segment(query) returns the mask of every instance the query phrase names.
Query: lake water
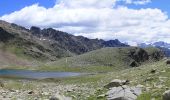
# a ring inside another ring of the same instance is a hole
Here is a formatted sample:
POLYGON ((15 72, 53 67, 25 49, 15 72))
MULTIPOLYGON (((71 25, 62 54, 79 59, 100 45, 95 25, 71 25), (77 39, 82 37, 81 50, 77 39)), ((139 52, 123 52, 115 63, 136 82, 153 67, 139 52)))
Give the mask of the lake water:
POLYGON ((55 71, 51 72, 53 71, 50 72, 40 71, 24 70, 15 70, 7 69, 4 69, 0 70, 0 77, 8 77, 23 78, 38 79, 54 78, 64 78, 69 77, 80 76, 84 74, 82 73, 66 72, 53 72, 55 71))

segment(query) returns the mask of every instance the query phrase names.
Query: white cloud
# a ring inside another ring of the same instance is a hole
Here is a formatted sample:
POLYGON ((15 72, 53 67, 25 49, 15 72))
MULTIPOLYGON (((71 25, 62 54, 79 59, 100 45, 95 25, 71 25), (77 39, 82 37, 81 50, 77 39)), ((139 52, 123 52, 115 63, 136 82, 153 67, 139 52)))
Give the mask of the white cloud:
POLYGON ((97 8, 102 8, 106 7, 106 8, 110 7, 111 8, 115 5, 116 1, 117 0, 60 0, 58 1, 59 5, 61 5, 68 8, 90 8, 88 7, 92 8, 90 7, 97 8))
MULTIPOLYGON (((52 27, 56 29, 62 30, 77 35, 81 35, 86 36, 90 38, 100 38, 108 40, 117 38, 124 42, 128 42, 134 45, 137 42, 152 42, 160 40, 169 40, 166 38, 170 38, 170 21, 168 18, 167 14, 163 12, 159 9, 153 9, 149 8, 145 9, 132 9, 125 7, 114 7, 119 0, 65 0, 61 0, 53 7, 48 9, 43 7, 36 4, 24 8, 19 11, 13 12, 13 13, 2 16, 0 19, 15 23, 29 27, 33 25, 43 27, 52 27)), ((141 2, 137 4, 142 4, 150 2, 150 0, 141 0, 141 2)), ((127 0, 125 1, 134 4, 139 0, 127 0)))
POLYGON ((142 5, 149 3, 151 3, 151 0, 119 0, 121 1, 125 1, 125 3, 129 4, 142 5))
POLYGON ((134 4, 139 5, 143 5, 151 2, 151 0, 137 0, 139 1, 134 1, 134 4))

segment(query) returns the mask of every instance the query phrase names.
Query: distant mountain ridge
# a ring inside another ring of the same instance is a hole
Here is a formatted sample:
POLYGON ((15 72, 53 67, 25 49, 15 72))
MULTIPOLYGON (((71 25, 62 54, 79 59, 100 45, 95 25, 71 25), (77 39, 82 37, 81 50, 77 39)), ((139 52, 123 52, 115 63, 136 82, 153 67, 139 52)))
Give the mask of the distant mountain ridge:
POLYGON ((145 43, 137 44, 141 47, 146 47, 151 46, 160 47, 169 48, 170 50, 170 43, 162 42, 164 41, 158 41, 160 42, 156 42, 148 44, 145 43))
POLYGON ((120 47, 129 46, 127 45, 122 43, 118 40, 113 40, 105 41, 101 39, 100 40, 98 39, 89 39, 85 37, 81 36, 76 36, 69 34, 65 32, 59 31, 56 30, 51 28, 43 29, 42 30, 39 28, 34 26, 30 28, 31 32, 34 36, 36 36, 40 39, 46 41, 44 40, 49 40, 53 41, 53 44, 50 45, 57 46, 63 49, 68 50, 73 53, 76 54, 80 54, 94 50, 99 49, 105 47, 120 47))
POLYGON ((31 58, 39 59, 44 60, 56 60, 65 57, 67 57, 82 54, 86 52, 87 52, 105 47, 126 47, 129 46, 125 44, 116 39, 116 40, 105 41, 101 39, 89 39, 85 37, 81 36, 76 36, 60 31, 50 28, 45 29, 41 29, 37 27, 34 26, 29 29, 26 28, 13 23, 10 23, 0 20, 0 44, 1 48, 0 49, 5 49, 5 50, 16 54, 20 56, 25 56, 31 58))
POLYGON ((139 66, 143 63, 152 60, 159 60, 163 58, 163 54, 159 49, 155 48, 144 49, 132 47, 120 42, 118 39, 106 41, 101 39, 91 39, 81 36, 76 36, 60 31, 50 28, 41 29, 34 26, 29 29, 15 24, 13 23, 9 23, 4 21, 0 21, 0 63, 1 67, 12 66, 38 66, 43 63, 43 64, 48 62, 51 66, 70 67, 93 66, 112 66, 116 68, 122 67, 135 67, 139 66), (54 65, 50 62, 54 62, 54 65))
POLYGON ((167 57, 170 57, 170 43, 168 43, 161 41, 157 41, 159 42, 156 42, 148 44, 144 43, 138 44, 138 46, 142 48, 151 47, 156 47, 160 49, 164 52, 167 57))

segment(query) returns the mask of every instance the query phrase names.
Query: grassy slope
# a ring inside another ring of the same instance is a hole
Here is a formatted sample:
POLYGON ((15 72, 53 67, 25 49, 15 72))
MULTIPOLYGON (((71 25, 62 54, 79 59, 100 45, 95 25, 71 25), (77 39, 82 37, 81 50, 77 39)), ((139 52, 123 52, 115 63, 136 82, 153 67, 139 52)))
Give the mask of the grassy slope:
MULTIPOLYGON (((155 100, 162 100, 162 96, 163 92, 170 88, 170 83, 169 79, 170 75, 170 70, 169 65, 166 65, 165 60, 162 60, 157 62, 145 64, 141 66, 136 68, 132 68, 120 71, 115 71, 108 73, 104 73, 91 76, 83 76, 85 77, 66 79, 62 80, 63 84, 65 83, 68 84, 86 84, 86 88, 87 87, 90 89, 92 89, 92 87, 95 91, 92 95, 88 94, 88 93, 83 95, 79 95, 73 92, 69 93, 65 93, 68 95, 76 95, 77 100, 81 99, 94 100, 100 100, 96 97, 106 92, 106 89, 101 87, 108 83, 112 80, 115 79, 127 79, 131 81, 131 84, 129 85, 135 86, 139 84, 143 85, 145 87, 143 90, 143 94, 141 94, 138 98, 138 100, 150 100, 153 98, 155 98, 155 100), (151 73, 152 68, 153 69, 156 69, 156 73, 151 73), (164 80, 162 82, 160 79, 161 77, 166 77, 162 79, 164 80), (85 95, 88 97, 84 97, 84 95, 85 95), (158 87, 161 86, 163 87, 158 87), (86 95, 91 95, 89 96, 86 95)), ((105 100, 105 98, 101 98, 101 100, 105 100)), ((91 93, 93 93, 90 91, 89 89, 89 93, 91 93)))
POLYGON ((129 85, 135 86, 139 84, 140 84, 144 85, 143 94, 137 99, 140 100, 150 100, 153 98, 155 98, 155 100, 161 100, 163 92, 168 89, 169 89, 170 85, 170 72, 170 65, 166 65, 165 60, 161 60, 161 61, 145 64, 139 67, 127 69, 120 71, 116 71, 105 73, 100 73, 93 75, 78 77, 69 78, 61 79, 50 79, 39 81, 33 81, 29 82, 24 85, 21 84, 23 84, 22 81, 12 80, 14 81, 6 81, 6 87, 4 88, 11 89, 15 89, 17 84, 17 88, 21 89, 28 88, 23 86, 31 86, 33 90, 37 88, 36 87, 42 87, 45 81, 45 84, 50 86, 51 83, 59 84, 65 86, 71 85, 75 85, 79 87, 74 90, 76 91, 67 92, 63 92, 66 94, 65 95, 74 97, 74 100, 105 100, 105 98, 98 99, 97 96, 102 94, 106 92, 107 91, 103 86, 111 81, 111 80, 116 79, 126 79, 130 80, 131 84, 129 85), (152 68, 153 69, 156 69, 156 73, 151 73, 152 68), (164 80, 162 82, 160 79, 160 77, 167 77, 162 79, 164 80), (162 85, 162 87, 159 87, 159 85, 162 85), (149 90, 146 89, 150 88, 149 89, 149 90))
POLYGON ((101 67, 101 68, 105 66, 109 66, 107 67, 106 68, 112 67, 111 68, 117 69, 121 69, 123 66, 128 67, 126 66, 130 61, 132 59, 129 59, 128 54, 129 50, 134 48, 122 48, 124 49, 118 48, 104 48, 102 49, 101 49, 89 52, 90 53, 86 53, 78 56, 67 58, 62 59, 55 62, 49 63, 48 65, 53 67, 47 67, 48 69, 53 68, 51 69, 55 68, 57 69, 59 68, 60 70, 60 67, 71 69, 72 67, 72 69, 76 68, 75 69, 79 67, 83 69, 83 68, 86 69, 85 67, 89 68, 92 67, 92 69, 97 67, 101 67))
MULTIPOLYGON (((6 51, 15 55, 19 58, 23 59, 41 61, 43 62, 44 61, 56 60, 56 59, 60 58, 60 55, 63 56, 68 54, 68 52, 64 52, 64 50, 58 50, 53 48, 49 46, 50 42, 48 41, 42 41, 35 37, 31 35, 30 31, 27 29, 23 27, 13 24, 8 23, 4 21, 0 21, 0 50, 2 50, 6 51)), ((16 64, 17 66, 17 63, 16 64)))
MULTIPOLYGON (((75 91, 68 92, 64 91, 65 92, 61 91, 61 92, 68 96, 74 97, 74 100, 99 100, 97 96, 106 92, 107 91, 103 86, 111 81, 111 80, 116 79, 127 79, 131 81, 130 85, 134 86, 140 84, 144 85, 145 87, 143 93, 138 99, 139 100, 151 100, 151 98, 155 98, 157 100, 161 100, 162 93, 167 89, 169 89, 170 85, 169 77, 170 77, 169 69, 165 62, 165 60, 161 60, 161 61, 149 63, 143 63, 140 67, 124 69, 119 71, 114 69, 113 67, 99 66, 76 67, 59 67, 53 66, 52 65, 50 69, 47 70, 69 71, 76 71, 85 72, 83 71, 90 72, 101 72, 101 70, 105 72, 106 73, 99 73, 92 75, 77 77, 68 78, 60 79, 52 79, 29 81, 31 82, 26 83, 16 80, 12 80, 12 81, 7 79, 5 84, 5 88, 8 89, 16 89, 14 88, 21 89, 25 89, 29 88, 35 90, 39 87, 43 86, 44 84, 49 85, 53 83, 63 85, 64 87, 70 85, 76 85, 78 88, 75 89, 75 91), (165 80, 162 84, 159 78, 161 77, 168 77, 162 80, 165 80), (151 69, 156 69, 156 73, 151 73, 151 69), (163 85, 160 88, 159 85, 163 85), (150 90, 146 91, 145 90, 149 89, 150 90)), ((112 60, 116 56, 120 56, 118 53, 112 53, 119 49, 117 48, 113 48, 117 50, 114 50, 113 52, 112 48, 108 48, 104 49, 101 49, 103 52, 99 54, 100 49, 99 51, 98 49, 96 53, 95 51, 89 53, 91 57, 92 56, 93 56, 93 60, 97 59, 101 59, 103 58, 101 57, 106 57, 102 54, 106 53, 108 58, 109 57, 113 57, 112 60), (108 50, 107 52, 104 50, 108 50)), ((80 61, 81 56, 83 56, 83 58, 88 58, 89 54, 86 54, 78 56, 80 61)), ((121 56, 127 53, 128 49, 127 47, 125 50, 126 51, 122 51, 121 56)), ((108 60, 106 60, 106 58, 102 59, 108 61, 112 61, 111 58, 108 60)), ((127 56, 123 56, 118 59, 124 58, 128 57, 127 56)), ((105 98, 101 98, 101 100, 104 100, 105 100, 105 98)), ((41 69, 43 68, 36 68, 39 69, 43 70, 41 69)), ((96 60, 100 62, 102 61, 98 60, 96 60)), ((152 51, 154 50, 148 49, 152 51)), ((44 70, 46 70, 46 68, 43 69, 44 70)), ((40 91, 42 90, 37 89, 40 91)))
MULTIPOLYGON (((38 69, 41 70, 50 70, 65 71, 69 71, 86 72, 106 72, 110 71, 126 69, 131 67, 129 66, 132 61, 134 61, 134 59, 131 59, 133 58, 129 56, 130 52, 134 51, 138 51, 140 50, 139 48, 131 47, 126 47, 118 48, 114 47, 116 48, 105 48, 97 50, 92 51, 81 55, 67 58, 62 59, 54 62, 50 62, 44 66, 39 67, 38 69)), ((155 52, 160 50, 156 48, 149 49, 151 48, 147 48, 147 52, 150 54, 153 54, 151 53, 155 52)))

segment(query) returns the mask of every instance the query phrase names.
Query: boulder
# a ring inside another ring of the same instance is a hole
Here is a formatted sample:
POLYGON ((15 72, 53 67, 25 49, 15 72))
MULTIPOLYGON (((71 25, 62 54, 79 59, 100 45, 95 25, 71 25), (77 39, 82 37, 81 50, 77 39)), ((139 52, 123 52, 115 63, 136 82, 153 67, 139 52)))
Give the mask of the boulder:
POLYGON ((135 61, 132 61, 129 66, 134 67, 138 67, 139 65, 140 64, 135 61))
POLYGON ((117 97, 119 98, 110 99, 113 100, 132 100, 127 97, 117 97))
POLYGON ((4 83, 0 81, 0 87, 4 88, 2 87, 4 87, 4 83))
POLYGON ((51 100, 72 100, 72 98, 70 97, 66 97, 62 95, 58 94, 55 95, 48 99, 51 100))
POLYGON ((60 99, 56 97, 52 97, 48 100, 60 100, 60 99))
POLYGON ((34 91, 29 91, 28 94, 34 94, 34 91))
POLYGON ((100 99, 106 97, 106 95, 104 94, 100 94, 102 95, 98 95, 97 98, 98 99, 100 99))
POLYGON ((150 73, 154 74, 155 72, 156 74, 156 69, 151 69, 150 73))
POLYGON ((170 100, 170 90, 168 90, 164 92, 163 95, 163 100, 170 100))
POLYGON ((129 80, 123 80, 115 79, 108 84, 104 86, 105 88, 118 87, 120 86, 129 84, 129 80))
POLYGON ((166 63, 168 66, 170 64, 170 60, 167 60, 166 63))
POLYGON ((142 93, 142 89, 138 87, 131 87, 125 86, 121 86, 119 87, 114 87, 109 90, 106 94, 107 96, 107 100, 136 100, 137 99, 137 95, 138 96, 142 93))

